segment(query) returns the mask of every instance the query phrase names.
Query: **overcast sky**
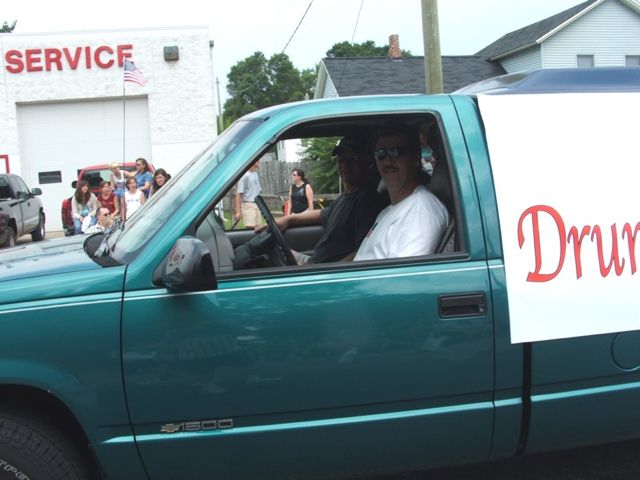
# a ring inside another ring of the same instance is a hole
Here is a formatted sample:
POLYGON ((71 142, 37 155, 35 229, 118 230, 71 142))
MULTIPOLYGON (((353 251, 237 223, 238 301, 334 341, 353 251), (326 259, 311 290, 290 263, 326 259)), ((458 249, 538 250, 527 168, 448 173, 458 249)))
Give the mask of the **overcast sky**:
MULTIPOLYGON (((128 0, 113 0, 95 3, 77 0, 2 0, 0 22, 18 20, 15 33, 24 33, 153 27, 194 26, 206 25, 214 42, 214 67, 222 87, 226 87, 226 76, 232 65, 259 50, 268 56, 281 52, 309 4, 310 0, 244 0, 220 1, 182 0, 175 2, 139 2, 128 0)), ((400 36, 400 47, 417 55, 423 55, 421 0, 314 0, 306 16, 285 52, 299 69, 313 67, 333 44, 353 37, 355 42, 373 40, 377 44, 387 44, 389 35, 395 33, 400 36), (356 21, 362 4, 361 14, 356 29, 356 21)), ((442 55, 459 55, 472 54, 507 33, 581 3, 577 0, 440 0, 438 4, 442 55)))

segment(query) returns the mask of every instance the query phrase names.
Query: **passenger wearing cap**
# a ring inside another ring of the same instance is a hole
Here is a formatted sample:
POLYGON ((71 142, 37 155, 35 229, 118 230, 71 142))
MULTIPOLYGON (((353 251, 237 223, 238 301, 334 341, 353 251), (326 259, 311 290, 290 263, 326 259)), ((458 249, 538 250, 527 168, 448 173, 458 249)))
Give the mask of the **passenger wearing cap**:
POLYGON ((422 174, 421 144, 418 131, 404 124, 391 124, 381 128, 374 136, 375 140, 374 156, 378 170, 388 191, 391 204, 381 211, 358 250, 354 261, 417 256, 435 253, 437 246, 445 231, 450 219, 446 208, 441 201, 422 184, 422 174))
POLYGON ((294 253, 299 264, 310 263, 321 263, 345 260, 352 260, 357 250, 377 215, 384 205, 382 200, 368 181, 369 174, 373 168, 373 164, 369 156, 365 154, 365 142, 361 139, 348 136, 342 139, 332 152, 335 157, 337 168, 343 184, 343 193, 334 200, 328 207, 321 210, 306 211, 296 215, 289 215, 276 220, 279 228, 283 231, 290 227, 317 224, 322 224, 324 229, 311 257, 295 252, 294 253))

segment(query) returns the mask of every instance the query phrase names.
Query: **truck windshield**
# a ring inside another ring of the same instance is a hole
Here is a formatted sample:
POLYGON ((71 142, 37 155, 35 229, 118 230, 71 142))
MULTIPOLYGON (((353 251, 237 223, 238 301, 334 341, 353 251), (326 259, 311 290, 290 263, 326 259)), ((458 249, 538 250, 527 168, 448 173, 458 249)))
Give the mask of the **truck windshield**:
POLYGON ((142 210, 126 222, 126 226, 114 232, 107 240, 107 246, 117 260, 128 263, 140 248, 145 244, 209 174, 255 129, 259 126, 260 122, 256 121, 238 121, 226 130, 206 149, 192 160, 188 165, 172 178, 170 182, 149 199, 142 210))

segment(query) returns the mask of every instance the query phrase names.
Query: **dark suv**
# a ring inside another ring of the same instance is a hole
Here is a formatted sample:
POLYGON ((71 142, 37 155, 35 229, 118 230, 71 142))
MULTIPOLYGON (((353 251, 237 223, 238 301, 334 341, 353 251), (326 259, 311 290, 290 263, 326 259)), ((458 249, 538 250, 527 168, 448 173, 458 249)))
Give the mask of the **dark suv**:
POLYGON ((44 240, 45 234, 45 216, 41 200, 35 197, 42 194, 41 188, 29 189, 22 178, 14 174, 0 174, 0 247, 15 245, 18 237, 30 233, 34 241, 44 240))

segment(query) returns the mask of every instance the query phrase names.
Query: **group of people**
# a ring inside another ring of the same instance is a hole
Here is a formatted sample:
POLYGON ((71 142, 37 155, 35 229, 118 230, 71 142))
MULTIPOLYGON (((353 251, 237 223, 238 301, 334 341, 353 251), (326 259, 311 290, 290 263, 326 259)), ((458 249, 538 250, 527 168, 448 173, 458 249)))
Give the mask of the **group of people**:
MULTIPOLYGON (((235 223, 242 219, 245 228, 253 229, 262 225, 262 216, 255 202, 255 197, 259 195, 262 189, 257 171, 261 162, 257 161, 241 178, 237 185, 235 201, 234 217, 235 223)), ((289 189, 288 199, 285 203, 284 211, 285 215, 293 215, 314 210, 314 201, 313 190, 305 176, 305 172, 299 168, 294 168, 291 173, 292 179, 292 183, 289 189)))
POLYGON ((127 220, 144 204, 146 200, 164 186, 171 177, 165 170, 161 168, 152 173, 145 158, 137 158, 135 164, 135 170, 130 172, 123 169, 116 163, 110 165, 111 174, 109 180, 102 181, 99 186, 100 190, 97 196, 92 193, 86 180, 79 180, 76 185, 76 190, 72 198, 72 212, 74 224, 74 234, 87 233, 95 233, 103 231, 110 227, 116 219, 127 220))
MULTIPOLYGON (((298 214, 281 217, 276 222, 280 230, 284 231, 289 227, 322 223, 324 229, 311 257, 294 251, 298 264, 340 261, 355 261, 427 255, 434 253, 449 223, 449 213, 445 206, 423 183, 423 150, 419 131, 408 125, 393 123, 380 128, 374 134, 370 144, 373 148, 373 155, 367 153, 367 139, 352 137, 344 137, 333 151, 338 171, 344 186, 344 193, 323 210, 308 209, 298 214), (388 202, 370 182, 371 172, 375 167, 378 171, 388 195, 388 202)), ((257 232, 265 227, 258 227, 257 232)))

